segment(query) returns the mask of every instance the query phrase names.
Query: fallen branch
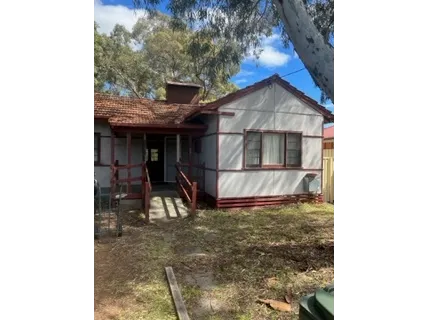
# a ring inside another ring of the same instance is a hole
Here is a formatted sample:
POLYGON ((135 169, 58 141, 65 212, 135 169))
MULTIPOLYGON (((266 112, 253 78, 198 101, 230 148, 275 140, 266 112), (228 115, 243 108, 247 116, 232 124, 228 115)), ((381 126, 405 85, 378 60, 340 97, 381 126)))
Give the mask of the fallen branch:
POLYGON ((288 303, 270 299, 258 299, 258 302, 264 303, 265 304, 276 310, 288 312, 292 311, 291 310, 291 305, 288 303))

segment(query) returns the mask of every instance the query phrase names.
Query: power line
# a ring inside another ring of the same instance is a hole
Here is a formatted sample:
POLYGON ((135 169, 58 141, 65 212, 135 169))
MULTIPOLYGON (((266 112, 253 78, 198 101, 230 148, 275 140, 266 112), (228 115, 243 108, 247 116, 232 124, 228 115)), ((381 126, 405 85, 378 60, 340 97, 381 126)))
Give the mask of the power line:
POLYGON ((306 69, 305 67, 304 67, 300 69, 289 73, 284 75, 280 75, 280 77, 284 77, 297 73, 306 69))

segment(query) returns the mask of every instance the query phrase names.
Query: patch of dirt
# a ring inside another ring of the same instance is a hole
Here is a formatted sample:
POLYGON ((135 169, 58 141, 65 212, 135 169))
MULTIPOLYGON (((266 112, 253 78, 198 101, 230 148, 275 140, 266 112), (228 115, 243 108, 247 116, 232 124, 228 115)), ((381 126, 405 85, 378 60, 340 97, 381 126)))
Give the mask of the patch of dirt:
POLYGON ((192 285, 197 286, 202 290, 210 290, 216 287, 215 286, 215 285, 212 271, 208 271, 203 273, 200 272, 192 273, 185 275, 184 280, 186 283, 192 285))
POLYGON ((134 210, 125 220, 123 236, 119 238, 110 237, 95 241, 95 320, 134 320, 143 319, 176 320, 176 315, 164 271, 165 266, 172 266, 191 318, 198 319, 251 319, 255 320, 274 319, 298 319, 298 302, 301 297, 332 282, 334 277, 333 205, 309 205, 301 205, 250 211, 229 212, 206 210, 193 219, 177 219, 168 223, 143 225, 143 215, 134 210), (293 295, 291 312, 280 312, 258 303, 257 299, 271 299, 282 301, 290 291, 293 295))

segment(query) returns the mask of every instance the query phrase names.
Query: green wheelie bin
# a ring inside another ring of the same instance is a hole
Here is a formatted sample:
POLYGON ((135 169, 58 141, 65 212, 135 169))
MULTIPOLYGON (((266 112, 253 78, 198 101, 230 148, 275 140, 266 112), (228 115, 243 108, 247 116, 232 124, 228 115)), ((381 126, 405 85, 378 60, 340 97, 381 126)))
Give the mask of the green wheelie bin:
POLYGON ((322 289, 318 289, 315 293, 305 296, 301 299, 299 309, 299 320, 334 320, 334 285, 330 285, 322 289))

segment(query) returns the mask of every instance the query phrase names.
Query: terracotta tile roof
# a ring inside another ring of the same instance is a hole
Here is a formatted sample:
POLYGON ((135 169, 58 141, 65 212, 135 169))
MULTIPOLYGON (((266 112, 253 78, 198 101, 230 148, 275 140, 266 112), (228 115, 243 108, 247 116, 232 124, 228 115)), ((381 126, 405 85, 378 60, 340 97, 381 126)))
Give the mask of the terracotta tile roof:
POLYGON ((108 119, 111 125, 138 125, 151 124, 174 125, 182 123, 188 114, 192 112, 196 109, 200 109, 201 105, 177 104, 168 104, 163 101, 159 101, 143 98, 132 98, 99 93, 95 93, 94 100, 94 112, 95 118, 103 118, 108 119))
MULTIPOLYGON (((293 86, 288 82, 284 80, 278 75, 274 73, 274 75, 259 82, 253 84, 245 88, 239 90, 233 93, 229 94, 224 97, 212 102, 207 104, 203 109, 206 110, 216 110, 221 106, 243 97, 264 87, 274 82, 280 85, 285 89, 290 92, 316 110, 320 113, 325 117, 325 122, 334 122, 334 115, 330 111, 313 99, 305 95, 304 93, 293 86)), ((188 116, 194 116, 199 111, 195 110, 188 116)))
POLYGON ((324 139, 327 139, 334 138, 334 126, 330 126, 332 127, 325 128, 324 131, 324 139))

